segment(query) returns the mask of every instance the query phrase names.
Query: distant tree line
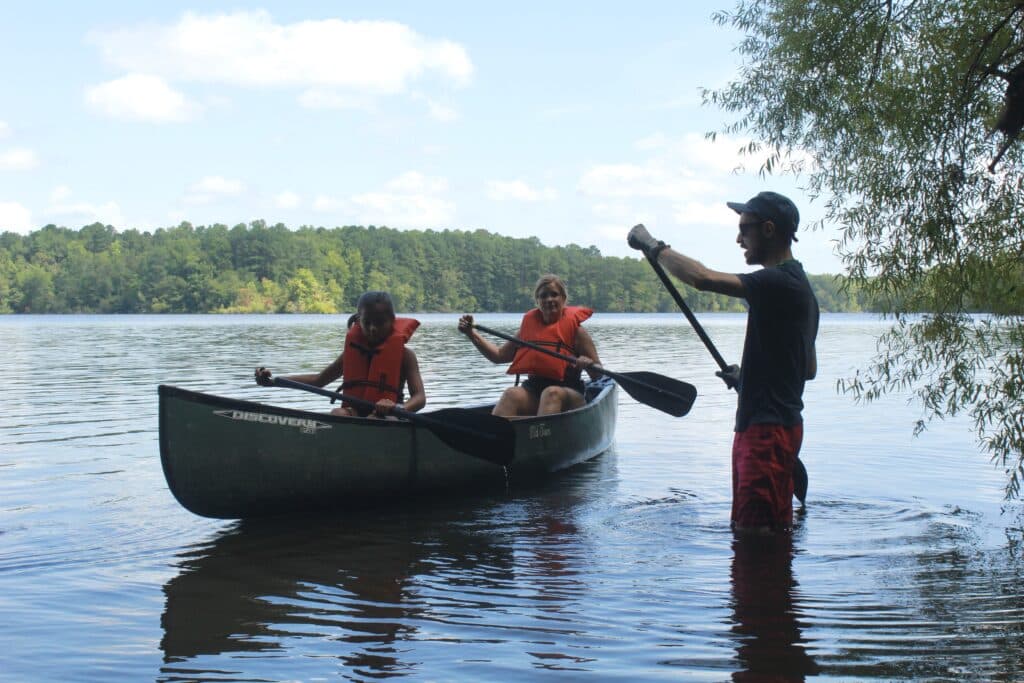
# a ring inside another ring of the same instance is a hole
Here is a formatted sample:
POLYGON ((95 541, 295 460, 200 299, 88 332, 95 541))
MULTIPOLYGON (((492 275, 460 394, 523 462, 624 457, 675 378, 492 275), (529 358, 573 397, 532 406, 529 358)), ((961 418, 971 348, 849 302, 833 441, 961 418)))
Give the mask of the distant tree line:
MULTIPOLYGON (((0 313, 330 313, 352 311, 359 295, 366 290, 390 291, 399 310, 409 312, 484 312, 521 311, 533 306, 532 288, 541 273, 557 273, 568 283, 571 301, 609 312, 676 311, 675 304, 644 260, 603 256, 596 247, 547 247, 536 238, 511 238, 484 231, 402 231, 381 227, 302 228, 294 230, 256 220, 250 224, 197 226, 186 223, 148 233, 132 229, 122 231, 97 223, 76 230, 50 225, 26 235, 0 233, 0 313)), ((842 277, 831 275, 810 276, 823 311, 878 310, 842 277)), ((684 293, 692 309, 703 311, 743 311, 739 300, 689 289, 684 293)))

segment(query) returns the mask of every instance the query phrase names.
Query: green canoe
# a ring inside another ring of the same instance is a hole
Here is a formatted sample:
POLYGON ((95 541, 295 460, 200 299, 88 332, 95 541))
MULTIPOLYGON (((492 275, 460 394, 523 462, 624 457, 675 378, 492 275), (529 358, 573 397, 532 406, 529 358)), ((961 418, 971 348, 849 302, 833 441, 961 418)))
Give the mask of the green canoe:
MULTIPOLYGON (((231 519, 392 504, 426 494, 468 494, 524 485, 591 458, 606 450, 613 440, 617 409, 617 386, 606 377, 587 385, 585 407, 561 414, 513 421, 515 437, 514 459, 505 467, 467 454, 449 446, 428 429, 403 421, 343 417, 227 398, 164 385, 159 386, 159 436, 163 471, 172 494, 187 510, 202 516, 231 519)), ((472 409, 488 414, 491 405, 472 409)))

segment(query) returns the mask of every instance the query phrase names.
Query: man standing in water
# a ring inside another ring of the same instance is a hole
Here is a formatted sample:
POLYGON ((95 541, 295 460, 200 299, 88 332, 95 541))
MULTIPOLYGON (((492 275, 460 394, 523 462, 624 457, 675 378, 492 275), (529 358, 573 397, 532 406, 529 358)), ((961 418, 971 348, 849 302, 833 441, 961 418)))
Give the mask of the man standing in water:
POLYGON ((803 438, 802 397, 805 383, 817 374, 815 345, 820 311, 801 263, 793 259, 792 248, 800 213, 791 200, 775 192, 762 192, 745 203, 727 202, 727 206, 739 214, 737 242, 743 250, 747 264, 763 266, 753 273, 733 274, 711 270, 696 260, 675 251, 663 242, 655 239, 642 224, 634 227, 627 237, 631 247, 639 249, 685 283, 696 288, 745 299, 748 304, 748 319, 741 364, 716 373, 731 388, 739 388, 732 457, 733 496, 731 518, 733 530, 761 532, 788 531, 792 526, 793 471, 803 438))

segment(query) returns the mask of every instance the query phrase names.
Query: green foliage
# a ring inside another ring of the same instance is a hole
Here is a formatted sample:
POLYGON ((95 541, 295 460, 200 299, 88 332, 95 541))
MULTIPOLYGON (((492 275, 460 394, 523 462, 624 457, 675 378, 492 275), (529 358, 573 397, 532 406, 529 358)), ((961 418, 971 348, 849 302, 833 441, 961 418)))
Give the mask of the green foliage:
POLYGON ((314 273, 309 268, 299 268, 293 277, 288 279, 286 285, 288 303, 284 306, 287 312, 314 313, 338 313, 336 302, 340 295, 340 289, 332 279, 327 284, 321 284, 314 273))
MULTIPOLYGON (((0 312, 187 313, 208 312, 231 313, 334 313, 354 310, 358 295, 371 288, 390 291, 399 311, 477 312, 482 311, 521 311, 533 306, 532 290, 539 275, 553 271, 567 280, 571 300, 607 312, 676 311, 675 304, 646 263, 638 258, 603 257, 595 247, 546 247, 535 238, 515 239, 481 231, 401 231, 378 227, 302 228, 292 231, 258 221, 249 225, 196 227, 188 223, 147 233, 95 225, 76 231, 50 226, 28 235, 0 234, 0 312)), ((871 306, 841 278, 820 274, 810 278, 824 310, 868 310, 871 306)), ((687 300, 696 311, 744 311, 740 300, 686 288, 687 300)))
POLYGON ((880 340, 879 353, 870 368, 840 386, 865 401, 895 390, 911 390, 921 399, 928 419, 969 411, 981 442, 1008 475, 1007 496, 1019 496, 1024 462, 1024 373, 1019 372, 1024 324, 1021 289, 1024 248, 1024 152, 1017 139, 1024 121, 1024 5, 997 0, 836 0, 825 4, 786 0, 740 0, 734 12, 717 14, 716 20, 745 32, 739 49, 745 60, 737 79, 720 90, 705 93, 706 100, 738 116, 722 132, 752 136, 748 151, 769 153, 761 172, 793 172, 803 176, 810 196, 825 199, 825 223, 840 225, 844 233, 839 249, 850 278, 848 289, 896 317, 892 330, 880 340), (981 321, 967 314, 981 309, 995 314, 981 321), (907 312, 928 312, 908 319, 907 312))

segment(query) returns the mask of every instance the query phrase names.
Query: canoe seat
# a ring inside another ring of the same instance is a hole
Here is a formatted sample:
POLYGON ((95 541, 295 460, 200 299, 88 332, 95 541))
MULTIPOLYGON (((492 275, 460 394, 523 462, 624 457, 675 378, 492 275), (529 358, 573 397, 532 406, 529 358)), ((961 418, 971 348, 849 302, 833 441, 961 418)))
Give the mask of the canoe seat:
POLYGON ((592 402, 601 392, 605 388, 612 384, 613 382, 609 377, 601 377, 599 378, 585 383, 584 392, 585 401, 588 403, 592 402))

